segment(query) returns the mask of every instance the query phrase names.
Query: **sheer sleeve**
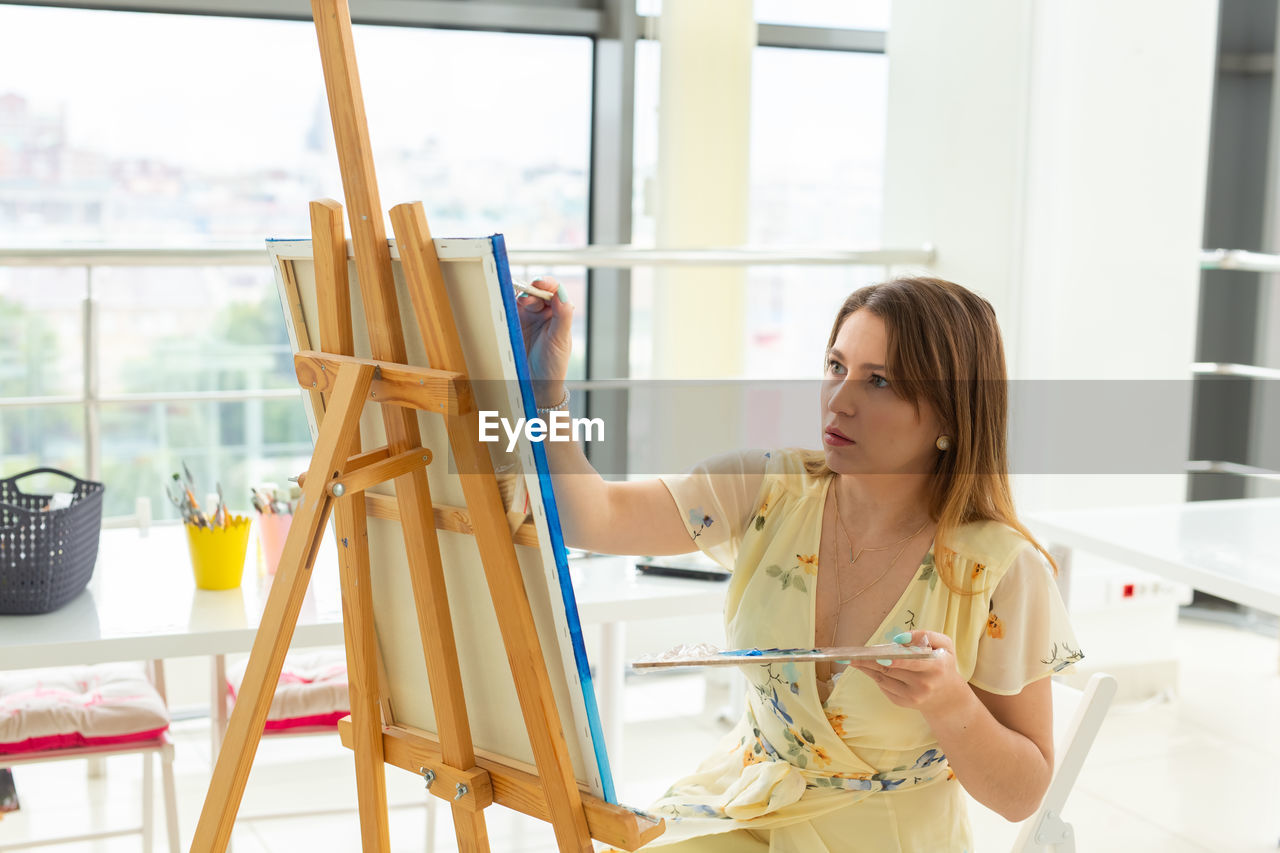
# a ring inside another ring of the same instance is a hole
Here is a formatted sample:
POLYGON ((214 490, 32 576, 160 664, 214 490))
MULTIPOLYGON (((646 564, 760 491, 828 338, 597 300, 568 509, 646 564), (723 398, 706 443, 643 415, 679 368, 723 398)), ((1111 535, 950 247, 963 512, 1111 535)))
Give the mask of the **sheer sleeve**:
POLYGON ((985 626, 979 641, 975 668, 970 683, 984 691, 1005 695, 1017 694, 1029 683, 1064 670, 1083 658, 1050 565, 1040 552, 1029 544, 1020 550, 992 593, 985 626))
POLYGON ((733 570, 739 546, 748 524, 756 509, 756 502, 763 484, 766 465, 771 454, 759 449, 718 455, 704 460, 685 473, 660 478, 671 494, 689 534, 698 548, 727 569, 733 570))

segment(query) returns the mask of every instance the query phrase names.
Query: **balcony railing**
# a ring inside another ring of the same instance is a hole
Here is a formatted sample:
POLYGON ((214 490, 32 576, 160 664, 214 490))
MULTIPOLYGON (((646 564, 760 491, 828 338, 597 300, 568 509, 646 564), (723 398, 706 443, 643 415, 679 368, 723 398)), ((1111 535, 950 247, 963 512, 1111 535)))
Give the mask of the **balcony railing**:
MULTIPOLYGON (((241 244, 216 247, 92 246, 0 247, 0 267, 83 268, 87 285, 82 324, 83 382, 77 394, 0 397, 0 411, 70 405, 83 406, 85 469, 90 478, 101 479, 101 408, 106 405, 147 403, 157 407, 185 403, 228 403, 298 399, 297 388, 135 393, 103 393, 99 386, 99 347, 97 335, 100 294, 95 286, 95 270, 110 267, 199 267, 270 266, 266 247, 241 244)), ((509 252, 509 261, 514 269, 565 267, 621 268, 689 266, 881 266, 890 274, 894 266, 926 266, 935 259, 932 247, 854 251, 805 248, 743 249, 666 249, 600 245, 569 249, 517 249, 509 252)), ((134 524, 134 515, 109 519, 107 526, 134 524)), ((598 380, 609 386, 620 380, 598 380)))

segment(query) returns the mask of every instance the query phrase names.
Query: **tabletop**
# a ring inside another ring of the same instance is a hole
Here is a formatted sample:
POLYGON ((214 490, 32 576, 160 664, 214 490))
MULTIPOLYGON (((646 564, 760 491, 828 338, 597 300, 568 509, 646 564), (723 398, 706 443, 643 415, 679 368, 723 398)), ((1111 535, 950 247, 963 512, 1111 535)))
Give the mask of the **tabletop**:
POLYGON ((1080 548, 1189 585, 1210 594, 1265 611, 1280 614, 1280 551, 1275 544, 1280 527, 1280 497, 1230 500, 1201 501, 1178 504, 1027 513, 1022 519, 1037 536, 1071 547, 1080 548))
MULTIPOLYGON (((273 576, 261 574, 253 539, 250 543, 242 586, 231 590, 209 591, 195 589, 184 532, 180 525, 153 525, 144 536, 135 528, 104 530, 93 578, 84 592, 58 611, 40 615, 0 616, 0 670, 248 652, 251 648, 273 576)), ((725 583, 639 575, 631 557, 594 556, 570 561, 580 618, 585 625, 720 611, 723 606, 725 583)), ((294 648, 343 644, 336 550, 330 545, 320 548, 292 642, 294 648)))

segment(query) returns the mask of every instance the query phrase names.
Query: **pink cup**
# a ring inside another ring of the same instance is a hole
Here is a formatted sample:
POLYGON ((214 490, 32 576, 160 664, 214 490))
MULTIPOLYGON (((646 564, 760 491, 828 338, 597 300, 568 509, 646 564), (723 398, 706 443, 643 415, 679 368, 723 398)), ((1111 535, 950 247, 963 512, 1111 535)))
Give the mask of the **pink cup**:
POLYGON ((274 575, 280 561, 292 518, 292 514, 262 514, 258 516, 260 545, 266 571, 270 575, 274 575))

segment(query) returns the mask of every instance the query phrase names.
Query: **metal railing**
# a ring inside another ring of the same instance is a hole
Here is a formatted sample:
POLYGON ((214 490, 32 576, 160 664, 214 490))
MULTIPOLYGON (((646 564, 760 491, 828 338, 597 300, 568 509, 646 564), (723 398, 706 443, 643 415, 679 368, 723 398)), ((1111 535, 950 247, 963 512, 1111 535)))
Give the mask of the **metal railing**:
MULTIPOLYGON (((1200 262, 1201 270, 1222 270, 1265 273, 1280 273, 1280 255, 1238 250, 1214 249, 1201 251, 1200 262)), ((1280 369, 1248 364, 1213 362, 1195 362, 1190 367, 1194 376, 1227 376, 1266 380, 1280 380, 1280 369)), ((1280 471, 1240 463, 1217 460, 1192 460, 1187 463, 1186 470, 1190 473, 1220 473, 1259 479, 1280 481, 1280 471)))
MULTIPOLYGON (((512 266, 583 266, 589 268, 625 268, 655 266, 757 266, 780 265, 810 266, 817 265, 867 266, 929 265, 936 256, 933 246, 899 249, 839 250, 800 247, 761 249, 729 248, 664 249, 626 245, 594 245, 573 248, 513 249, 507 253, 512 266)), ((0 248, 0 266, 70 267, 141 266, 268 266, 270 261, 265 248, 240 244, 221 247, 176 247, 84 246, 0 248)))
MULTIPOLYGON (((61 246, 0 248, 0 267, 82 268, 86 278, 82 328, 83 380, 79 394, 0 398, 0 410, 65 405, 83 406, 85 467, 90 479, 101 479, 101 410, 104 405, 135 403, 156 404, 285 400, 298 398, 298 390, 248 388, 229 391, 189 391, 103 394, 98 385, 98 300, 94 288, 94 270, 109 267, 191 267, 270 266, 270 259, 265 247, 240 244, 221 246, 61 246)), ((854 251, 804 248, 744 249, 659 249, 622 245, 511 250, 507 256, 512 267, 552 267, 621 268, 689 266, 883 266, 887 275, 894 266, 929 265, 935 257, 932 247, 854 251)), ((581 383, 584 388, 627 384, 628 380, 603 379, 581 383)), ((132 523, 132 516, 107 521, 107 526, 132 523)))

